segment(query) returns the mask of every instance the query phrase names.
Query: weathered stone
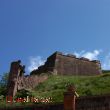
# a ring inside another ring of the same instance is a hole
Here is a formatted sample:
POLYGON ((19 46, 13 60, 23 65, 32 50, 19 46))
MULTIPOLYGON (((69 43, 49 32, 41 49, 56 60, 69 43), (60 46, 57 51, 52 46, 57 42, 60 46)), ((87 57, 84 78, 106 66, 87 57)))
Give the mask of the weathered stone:
POLYGON ((22 76, 24 72, 24 66, 20 65, 21 61, 19 60, 15 62, 10 63, 12 64, 11 65, 10 69, 8 82, 7 87, 7 95, 10 96, 14 96, 16 94, 17 90, 17 84, 18 86, 17 82, 18 84, 18 78, 22 76))
POLYGON ((76 58, 76 55, 68 54, 65 56, 76 58))
POLYGON ((67 54, 69 55, 64 55, 60 52, 55 52, 55 53, 51 55, 51 56, 47 58, 47 60, 44 65, 40 66, 38 69, 31 72, 31 76, 33 74, 37 74, 49 72, 51 71, 52 74, 55 70, 55 74, 58 73, 56 74, 63 75, 98 75, 102 73, 101 68, 101 66, 100 61, 94 60, 95 61, 91 61, 88 59, 83 57, 81 58, 76 58, 75 55, 67 54))
POLYGON ((25 69, 24 71, 25 67, 25 66, 20 65, 20 61, 15 61, 17 62, 12 62, 11 65, 9 76, 7 87, 7 96, 13 96, 11 97, 15 96, 16 92, 19 90, 23 89, 30 90, 34 88, 40 83, 46 80, 47 80, 48 76, 46 75, 40 76, 34 75, 24 76, 25 69))
POLYGON ((30 89, 30 90, 34 88, 40 83, 46 81, 48 77, 48 75, 39 75, 42 73, 47 73, 55 75, 98 75, 102 73, 101 69, 101 65, 99 61, 96 60, 92 61, 88 60, 90 59, 84 58, 77 58, 73 55, 69 54, 68 55, 64 55, 60 52, 55 52, 55 53, 51 55, 51 56, 47 58, 47 60, 44 65, 40 66, 37 70, 33 70, 29 76, 24 76, 25 68, 25 66, 20 65, 21 61, 19 60, 15 62, 12 62, 11 65, 10 69, 9 78, 7 86, 7 95, 10 96, 15 96, 15 95, 18 90, 25 89, 30 89))

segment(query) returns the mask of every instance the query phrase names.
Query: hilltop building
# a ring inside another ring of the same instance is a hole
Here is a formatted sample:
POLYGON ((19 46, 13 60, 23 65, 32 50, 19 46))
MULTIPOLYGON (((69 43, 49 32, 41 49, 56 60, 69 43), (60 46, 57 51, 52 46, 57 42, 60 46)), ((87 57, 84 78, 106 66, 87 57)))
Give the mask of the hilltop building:
POLYGON ((98 75, 102 73, 101 69, 101 65, 100 61, 96 60, 91 61, 88 59, 83 57, 81 58, 76 58, 76 56, 74 55, 69 54, 65 55, 63 53, 59 52, 56 52, 54 53, 50 56, 47 58, 47 60, 44 65, 41 66, 37 69, 31 72, 31 76, 33 74, 38 74, 43 73, 50 72, 54 74, 65 75, 88 75, 86 76, 91 75, 98 75))

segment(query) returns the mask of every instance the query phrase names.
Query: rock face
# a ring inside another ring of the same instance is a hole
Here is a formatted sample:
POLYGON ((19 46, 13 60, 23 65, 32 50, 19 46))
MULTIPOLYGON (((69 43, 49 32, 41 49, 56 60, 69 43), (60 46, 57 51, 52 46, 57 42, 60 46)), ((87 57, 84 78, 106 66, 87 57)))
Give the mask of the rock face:
POLYGON ((37 74, 49 72, 53 74, 66 75, 88 75, 86 76, 93 75, 98 75, 102 73, 101 68, 101 66, 100 61, 96 60, 90 61, 89 59, 85 58, 81 57, 83 58, 76 58, 76 56, 75 55, 67 54, 69 55, 64 55, 60 52, 55 52, 55 53, 51 55, 51 56, 47 58, 47 60, 44 65, 40 66, 38 69, 31 72, 31 76, 33 74, 37 74))

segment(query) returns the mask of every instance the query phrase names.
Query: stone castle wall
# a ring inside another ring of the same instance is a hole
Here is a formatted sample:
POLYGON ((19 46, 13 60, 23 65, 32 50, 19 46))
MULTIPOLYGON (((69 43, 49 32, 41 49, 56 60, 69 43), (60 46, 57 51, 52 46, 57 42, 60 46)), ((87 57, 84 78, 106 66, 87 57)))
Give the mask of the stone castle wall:
POLYGON ((15 96, 15 95, 18 90, 25 89, 32 89, 40 83, 44 81, 48 78, 48 74, 47 76, 46 74, 42 76, 43 75, 37 75, 39 74, 49 72, 52 74, 67 75, 97 75, 101 74, 101 67, 100 62, 95 60, 96 61, 91 61, 85 58, 76 58, 76 56, 68 54, 69 55, 63 55, 63 54, 59 52, 55 52, 54 54, 47 58, 47 60, 44 65, 40 66, 37 70, 32 71, 29 76, 24 76, 24 72, 25 66, 22 66, 20 60, 18 61, 12 62, 11 65, 10 70, 8 83, 7 88, 7 95, 10 96, 15 96))
POLYGON ((42 73, 49 72, 56 74, 65 75, 98 75, 102 73, 101 69, 101 65, 99 61, 96 60, 92 61, 88 60, 90 59, 84 58, 76 58, 76 56, 75 55, 67 54, 69 55, 64 55, 60 52, 55 52, 54 54, 47 58, 47 60, 44 65, 40 66, 37 70, 32 71, 31 74, 38 74, 42 73))
POLYGON ((43 76, 39 75, 40 76, 36 75, 31 75, 25 76, 24 74, 25 70, 24 72, 24 65, 23 67, 20 63, 20 59, 19 61, 12 62, 11 65, 10 69, 8 82, 7 87, 7 96, 12 96, 12 97, 16 95, 17 91, 21 90, 22 89, 31 90, 36 87, 39 83, 44 82, 46 79, 47 81, 48 76, 46 75, 41 75, 43 76))
POLYGON ((48 77, 46 75, 44 76, 30 75, 32 76, 27 76, 19 77, 18 79, 17 90, 26 89, 27 90, 31 90, 35 88, 38 84, 44 82, 46 80, 47 80, 48 77))

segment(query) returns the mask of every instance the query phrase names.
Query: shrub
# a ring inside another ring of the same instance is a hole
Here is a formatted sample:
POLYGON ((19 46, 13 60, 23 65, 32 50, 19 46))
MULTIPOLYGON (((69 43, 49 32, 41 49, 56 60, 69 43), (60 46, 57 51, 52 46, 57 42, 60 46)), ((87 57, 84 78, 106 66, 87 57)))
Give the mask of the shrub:
POLYGON ((27 90, 23 89, 21 90, 19 90, 16 95, 15 98, 21 98, 19 97, 24 98, 28 96, 31 97, 33 96, 31 92, 27 90))

